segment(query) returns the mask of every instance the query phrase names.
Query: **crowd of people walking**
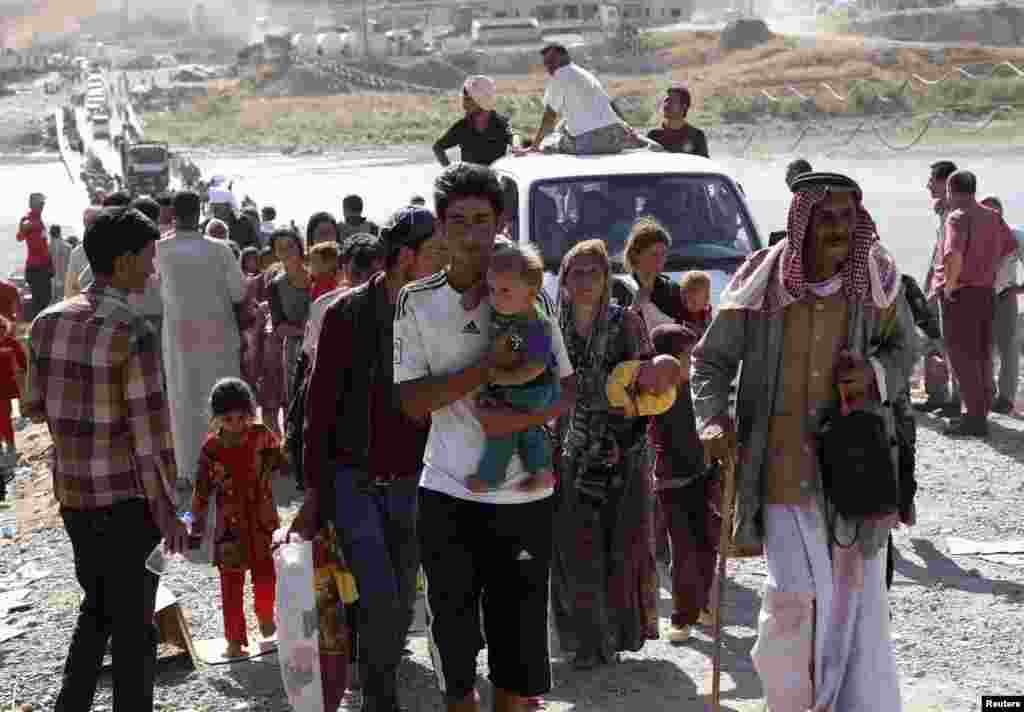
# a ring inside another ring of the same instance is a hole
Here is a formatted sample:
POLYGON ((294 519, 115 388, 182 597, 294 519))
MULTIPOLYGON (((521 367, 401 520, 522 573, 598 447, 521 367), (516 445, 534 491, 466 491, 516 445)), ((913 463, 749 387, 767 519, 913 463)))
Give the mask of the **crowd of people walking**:
MULTIPOLYGON (((56 709, 90 710, 107 641, 113 638, 115 710, 152 710, 156 640, 151 624, 158 578, 142 565, 161 537, 172 552, 187 548, 213 507, 228 656, 242 656, 249 645, 242 605, 245 571, 251 572, 261 635, 275 633, 271 533, 281 525, 270 494, 273 477, 295 476, 304 493, 290 532, 312 540, 336 532, 338 564, 352 571, 361 594, 353 623, 364 711, 401 710, 397 677, 423 568, 432 665, 448 712, 477 711, 477 655, 486 646, 496 712, 538 707, 552 686, 548 629, 579 670, 603 666, 661 636, 657 613, 658 558, 670 559, 671 642, 685 645, 694 627, 710 622, 718 552, 765 556, 768 572, 753 659, 772 712, 898 710, 900 693, 890 632, 891 528, 913 522, 913 418, 909 416, 911 371, 923 351, 929 397, 917 410, 944 409, 953 436, 985 436, 988 411, 1012 409, 1017 389, 1016 264, 1023 252, 994 198, 976 200, 976 177, 944 161, 933 165, 929 183, 939 227, 923 294, 887 252, 856 180, 794 161, 786 177, 792 196, 784 232, 742 264, 714 306, 709 274, 692 270, 675 282, 665 272, 673 231, 650 214, 629 225, 624 275, 616 275, 604 239, 574 243, 562 258, 553 295, 543 288, 544 263, 506 229, 507 193, 491 168, 464 160, 445 168, 434 184, 433 210, 418 197, 378 226, 366 219, 360 196, 344 197, 341 221, 326 211, 311 216, 304 231, 278 223, 275 207, 239 205, 227 186, 217 182, 205 215, 200 195, 187 190, 153 200, 114 193, 84 213, 84 244, 58 258, 46 248, 42 195, 34 193, 17 237, 28 245, 31 390, 22 395, 22 412, 49 425, 55 446, 53 481, 84 595, 56 709), (722 479, 735 466, 735 527, 729 541, 720 541, 722 479), (993 384, 993 345, 999 344, 999 386, 993 384), (178 515, 185 508, 194 516, 190 533, 178 515)), ((693 98, 679 86, 665 96, 665 125, 643 137, 627 127, 597 81, 555 44, 543 51, 551 81, 533 151, 564 117, 555 150, 602 154, 633 146, 708 155, 706 137, 684 121, 693 98)), ((467 116, 434 145, 441 163, 456 144, 485 164, 509 151, 512 142, 487 77, 471 77, 463 92, 467 116)), ((351 679, 345 655, 322 663, 325 707, 333 712, 351 679)), ((0 336, 20 317, 16 303, 0 302, 0 336)))

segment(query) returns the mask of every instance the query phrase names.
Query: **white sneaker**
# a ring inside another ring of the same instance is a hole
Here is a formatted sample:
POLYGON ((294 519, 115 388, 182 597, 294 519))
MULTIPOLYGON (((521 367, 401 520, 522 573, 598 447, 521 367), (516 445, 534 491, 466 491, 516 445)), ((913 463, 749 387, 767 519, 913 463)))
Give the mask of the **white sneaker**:
POLYGON ((691 626, 685 625, 687 626, 678 627, 673 625, 668 634, 668 641, 673 644, 678 644, 685 643, 691 637, 691 626))

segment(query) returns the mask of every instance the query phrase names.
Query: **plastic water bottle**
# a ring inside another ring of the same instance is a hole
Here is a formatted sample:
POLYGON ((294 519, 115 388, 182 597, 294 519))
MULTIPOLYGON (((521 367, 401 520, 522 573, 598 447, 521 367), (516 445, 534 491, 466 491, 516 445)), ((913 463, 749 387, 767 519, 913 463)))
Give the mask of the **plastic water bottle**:
MULTIPOLYGON (((160 541, 147 558, 145 565, 150 572, 158 576, 163 575, 166 571, 168 564, 168 559, 164 552, 164 540, 160 541)), ((185 526, 187 531, 191 532, 192 524, 193 520, 192 513, 188 511, 178 512, 178 518, 185 526)))

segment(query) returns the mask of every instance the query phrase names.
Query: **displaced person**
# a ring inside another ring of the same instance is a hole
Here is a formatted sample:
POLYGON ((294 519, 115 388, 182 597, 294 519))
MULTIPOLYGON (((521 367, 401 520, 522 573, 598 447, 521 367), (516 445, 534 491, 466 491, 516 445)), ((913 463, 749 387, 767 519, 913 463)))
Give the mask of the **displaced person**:
MULTIPOLYGON (((960 387, 950 366, 950 360, 943 331, 941 339, 931 339, 925 344, 924 355, 925 365, 924 369, 927 400, 912 406, 917 412, 937 413, 947 417, 961 417, 960 387)), ((935 283, 935 265, 941 261, 940 247, 945 237, 946 218, 950 210, 947 203, 947 180, 958 168, 951 161, 939 161, 931 165, 927 187, 933 203, 933 211, 938 217, 938 226, 931 259, 923 288, 942 330, 942 301, 940 291, 935 283)))
MULTIPOLYGON (((18 383, 25 383, 24 377, 27 369, 27 358, 24 350, 17 337, 15 322, 0 314, 0 477, 17 465, 18 459, 12 417, 13 412, 12 403, 22 397, 18 383)), ((0 495, 4 490, 4 484, 0 481, 0 495)))
POLYGON ((792 186, 796 178, 804 174, 813 172, 813 168, 810 162, 803 158, 796 158, 787 165, 786 174, 786 184, 792 191, 792 186))
POLYGON ((642 217, 635 221, 626 244, 623 255, 625 269, 629 277, 613 277, 612 288, 612 297, 620 306, 633 309, 643 321, 648 335, 659 325, 684 321, 686 310, 686 297, 680 285, 674 282, 664 273, 668 252, 672 244, 672 237, 658 221, 649 217, 642 217))
POLYGON ((987 418, 993 404, 992 371, 994 288, 997 271, 1006 258, 1016 253, 1017 244, 999 213, 978 204, 976 200, 976 179, 973 173, 961 170, 951 175, 947 181, 949 214, 946 221, 946 233, 933 266, 933 286, 941 295, 942 328, 946 347, 966 411, 962 418, 954 418, 945 432, 949 435, 983 437, 988 435, 987 418))
POLYGON ((64 297, 64 291, 72 246, 62 238, 61 225, 51 225, 49 229, 49 240, 48 247, 53 267, 52 302, 61 301, 64 297))
POLYGON ((462 103, 465 114, 433 145, 433 152, 441 165, 447 167, 450 163, 445 151, 455 147, 460 148, 460 161, 490 166, 495 161, 505 156, 513 142, 508 118, 496 113, 496 85, 490 77, 475 74, 465 80, 462 90, 462 103))
POLYGON ((261 220, 259 229, 260 237, 260 248, 265 247, 269 245, 270 237, 276 228, 275 223, 277 216, 277 210, 272 206, 264 206, 261 210, 260 214, 261 220))
POLYGON ((22 311, 22 306, 20 294, 18 289, 14 284, 7 280, 0 278, 0 315, 17 324, 21 321, 22 311))
POLYGON ((297 363, 311 300, 310 295, 312 279, 304 263, 304 248, 298 235, 287 229, 278 229, 272 237, 275 253, 284 268, 269 282, 268 299, 272 324, 275 332, 282 340, 282 366, 284 370, 285 386, 284 392, 286 404, 290 404, 295 392, 297 363))
POLYGON ((239 378, 225 378, 216 383, 209 398, 210 429, 201 447, 195 487, 190 510, 193 514, 193 535, 203 536, 211 500, 215 501, 218 522, 223 522, 223 531, 217 530, 212 563, 219 569, 226 658, 246 656, 248 637, 243 605, 246 570, 250 571, 256 615, 261 636, 266 640, 276 633, 274 614, 276 577, 271 552, 271 535, 281 525, 273 499, 272 482, 283 464, 279 438, 263 424, 256 422, 256 403, 251 388, 239 378))
POLYGON ((598 239, 577 244, 564 256, 559 277, 560 293, 559 322, 578 386, 575 407, 558 423, 558 441, 562 449, 552 572, 552 608, 561 650, 574 653, 573 664, 579 670, 615 663, 621 651, 639 651, 647 640, 658 639, 657 576, 654 554, 651 467, 646 436, 647 418, 630 418, 610 408, 607 395, 607 380, 619 363, 650 358, 650 343, 642 318, 634 311, 611 302, 612 267, 605 245, 598 239))
POLYGON ((46 419, 53 439, 53 488, 72 547, 76 576, 84 593, 54 709, 63 712, 84 712, 92 708, 104 655, 112 638, 114 708, 147 712, 152 711, 157 637, 153 623, 158 579, 144 563, 162 537, 171 552, 181 552, 186 547, 187 531, 177 517, 172 494, 176 479, 175 458, 158 354, 150 327, 128 303, 128 294, 143 291, 153 269, 154 245, 160 234, 155 225, 135 209, 104 209, 84 235, 84 244, 96 280, 84 293, 48 309, 32 324, 31 345, 32 388, 21 411, 35 420, 46 419), (77 373, 77 388, 67 388, 67 373, 77 373), (95 424, 102 419, 109 426, 99 430, 95 424))
MULTIPOLYGON (((1024 233, 1011 229, 1011 234, 1017 243, 1017 250, 1004 260, 998 272, 994 286, 995 300, 993 327, 993 338, 1000 365, 996 391, 997 396, 992 408, 995 413, 1006 414, 1012 413, 1017 398, 1020 350, 1018 335, 1018 296, 1022 290, 1018 280, 1018 263, 1024 261, 1024 233)), ((980 201, 980 205, 994 211, 1003 217, 1003 206, 1001 200, 995 196, 989 196, 980 201)))
POLYGON ((345 197, 342 202, 343 214, 343 221, 338 224, 339 241, 343 241, 347 238, 360 233, 366 233, 376 236, 379 232, 378 226, 363 216, 364 206, 363 199, 358 195, 351 194, 345 197))
MULTIPOLYGON (((131 294, 130 299, 131 303, 153 326, 157 349, 162 352, 162 330, 163 308, 158 273, 150 274, 145 290, 140 294, 131 294)), ((159 206, 152 198, 140 197, 131 202, 131 206, 139 211, 156 224, 159 214, 159 206)), ((85 265, 76 281, 81 289, 87 288, 94 281, 93 273, 90 265, 85 265)))
POLYGON ((269 301, 270 283, 284 269, 276 260, 272 247, 266 247, 261 253, 261 271, 257 293, 257 297, 261 307, 265 307, 266 318, 261 345, 261 360, 258 398, 261 411, 261 419, 277 435, 282 435, 283 408, 286 406, 283 349, 283 338, 278 335, 269 316, 269 301))
MULTIPOLYGON (((76 296, 81 292, 80 275, 89 263, 85 254, 84 241, 76 246, 70 253, 65 281, 64 294, 65 299, 76 296)), ((89 206, 83 213, 83 229, 87 230, 101 210, 100 206, 89 206)))
POLYGON ((661 145, 666 151, 674 153, 686 153, 705 157, 709 157, 707 139, 704 132, 688 123, 687 116, 692 104, 692 97, 688 88, 677 84, 669 88, 661 104, 664 120, 663 127, 652 129, 648 132, 647 137, 661 145))
POLYGON ((251 322, 240 326, 241 351, 240 356, 242 378, 256 392, 260 391, 261 383, 264 334, 270 311, 262 306, 263 279, 259 269, 259 248, 249 247, 243 250, 239 261, 244 281, 244 293, 243 304, 254 304, 259 311, 251 322))
POLYGON ((368 712, 393 712, 398 709, 396 673, 414 613, 419 555, 416 524, 418 478, 428 431, 427 418, 411 419, 404 414, 393 396, 393 327, 399 291, 407 284, 430 275, 442 268, 440 245, 445 238, 436 232, 432 215, 426 209, 406 208, 397 212, 382 230, 381 241, 386 251, 385 268, 359 287, 344 292, 327 305, 320 328, 305 402, 304 463, 306 494, 295 527, 308 534, 318 530, 322 522, 334 522, 358 582, 360 597, 359 641, 364 701, 362 709, 368 712))
MULTIPOLYGON (((786 184, 792 191, 792 185, 795 179, 801 175, 812 172, 813 168, 809 161, 803 158, 793 159, 787 166, 785 177, 786 184)), ((786 230, 772 231, 769 235, 768 247, 771 247, 786 238, 787 234, 786 230)))
POLYGON ((652 340, 656 353, 675 356, 683 366, 676 400, 669 412, 651 418, 647 436, 655 458, 654 473, 657 502, 670 544, 671 561, 670 572, 672 603, 670 643, 682 643, 689 639, 693 625, 710 620, 711 587, 714 580, 720 530, 720 483, 715 468, 705 465, 703 449, 697 433, 689 382, 690 353, 701 335, 686 326, 671 323, 659 326, 653 330, 652 340))
POLYGON ((306 232, 306 243, 311 249, 316 245, 322 242, 332 242, 336 244, 340 243, 340 235, 337 222, 333 215, 327 212, 317 212, 311 216, 307 223, 306 232))
MULTIPOLYGON (((483 404, 505 406, 524 413, 548 410, 558 399, 557 363, 552 352, 552 330, 558 328, 536 303, 543 285, 544 263, 535 248, 509 243, 495 248, 486 277, 492 310, 491 321, 491 337, 494 342, 507 340, 509 358, 496 362, 490 382, 478 397, 483 404)), ((504 481, 512 456, 518 455, 528 476, 520 486, 527 491, 547 490, 554 486, 552 449, 545 432, 540 426, 505 437, 488 437, 476 472, 467 479, 468 488, 477 493, 498 489, 504 481)))
POLYGON ((384 259, 381 253, 381 244, 379 238, 368 234, 356 234, 349 240, 345 254, 345 273, 344 280, 349 287, 355 287, 364 283, 374 274, 382 269, 384 259))
MULTIPOLYGON (((500 353, 488 353, 491 306, 483 302, 466 311, 462 295, 477 288, 483 278, 501 223, 504 195, 498 178, 489 168, 461 162, 446 169, 435 183, 435 214, 448 243, 450 262, 448 270, 407 286, 398 297, 393 346, 394 375, 404 413, 415 422, 432 418, 420 484, 418 529, 430 613, 430 639, 437 678, 449 712, 476 712, 477 655, 484 646, 480 618, 481 607, 496 712, 524 711, 527 698, 546 693, 551 685, 547 619, 549 567, 552 549, 553 491, 525 492, 518 487, 527 477, 518 458, 513 459, 502 488, 477 495, 465 485, 483 454, 485 437, 515 433, 543 424, 565 412, 575 392, 575 382, 560 333, 555 330, 553 351, 558 358, 562 399, 546 412, 523 414, 505 409, 477 408, 472 396, 490 380, 492 366, 500 353)), ((552 308, 541 291, 541 302, 550 317, 552 308)))
POLYGON ((618 153, 627 148, 655 147, 659 150, 663 150, 659 144, 644 138, 628 126, 620 111, 595 76, 572 61, 568 51, 563 45, 552 43, 541 50, 544 66, 550 76, 544 96, 545 111, 530 150, 536 152, 542 151, 541 142, 556 129, 556 123, 560 118, 562 123, 555 140, 547 151, 580 155, 608 154, 618 153))
POLYGON ((217 218, 213 218, 208 221, 205 228, 204 235, 212 239, 226 241, 230 239, 230 230, 227 223, 222 220, 217 218))
POLYGON ((174 203, 176 224, 175 231, 157 243, 157 270, 159 274, 164 312, 163 335, 163 353, 175 449, 179 464, 179 490, 183 504, 190 499, 201 445, 209 426, 209 416, 206 410, 209 395, 215 383, 223 378, 241 376, 240 339, 234 307, 244 298, 244 285, 240 266, 226 242, 205 237, 199 233, 200 197, 192 191, 183 191, 176 194, 174 203))
MULTIPOLYGON (((787 240, 750 256, 723 292, 716 318, 692 354, 691 385, 698 428, 710 463, 736 458, 736 432, 744 438, 736 467, 734 548, 741 552, 765 551, 768 575, 753 658, 771 712, 899 710, 900 690, 890 634, 889 607, 884 585, 886 542, 895 517, 846 520, 824 496, 814 447, 820 419, 836 406, 840 381, 848 391, 848 401, 872 412, 906 382, 913 362, 913 327, 904 301, 898 299, 901 283, 896 266, 881 244, 855 181, 833 173, 808 173, 794 181, 787 240), (736 399, 736 422, 730 414, 730 390, 740 366, 743 374, 736 399), (845 546, 831 546, 834 537, 845 546)), ((893 426, 881 410, 889 436, 893 426)))
POLYGON ((26 321, 32 321, 38 313, 49 306, 52 296, 53 265, 47 243, 46 229, 42 219, 42 214, 46 200, 42 193, 32 193, 29 198, 29 211, 20 221, 17 236, 18 242, 26 242, 27 254, 24 271, 25 280, 31 290, 32 302, 26 314, 26 321))
POLYGON ((158 223, 158 227, 162 236, 174 229, 174 222, 173 193, 166 192, 161 194, 155 199, 160 208, 158 223))
POLYGON ((309 268, 312 281, 310 293, 310 301, 314 302, 323 295, 334 290, 338 287, 338 260, 339 250, 337 242, 331 241, 325 241, 314 245, 310 250, 309 261, 309 268))

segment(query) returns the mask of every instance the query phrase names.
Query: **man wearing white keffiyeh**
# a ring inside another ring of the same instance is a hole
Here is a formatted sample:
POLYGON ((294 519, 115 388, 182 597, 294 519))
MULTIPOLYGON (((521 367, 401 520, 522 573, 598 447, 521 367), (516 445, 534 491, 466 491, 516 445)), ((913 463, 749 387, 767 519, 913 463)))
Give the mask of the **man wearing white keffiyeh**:
POLYGON ((894 520, 844 521, 823 498, 815 446, 820 420, 838 400, 838 382, 846 385, 851 403, 876 411, 892 426, 887 384, 904 384, 912 362, 912 324, 904 299, 898 299, 901 279, 892 259, 881 245, 856 183, 843 175, 811 173, 794 180, 787 239, 750 257, 723 292, 718 315, 694 352, 691 386, 698 425, 709 458, 719 459, 737 449, 735 550, 764 551, 769 572, 759 624, 759 640, 752 653, 771 712, 899 710, 899 689, 889 634, 889 617, 884 585, 884 545, 894 520), (742 363, 735 419, 729 414, 729 389, 742 363), (834 547, 825 522, 835 518, 836 539, 857 542, 848 548, 834 547))

